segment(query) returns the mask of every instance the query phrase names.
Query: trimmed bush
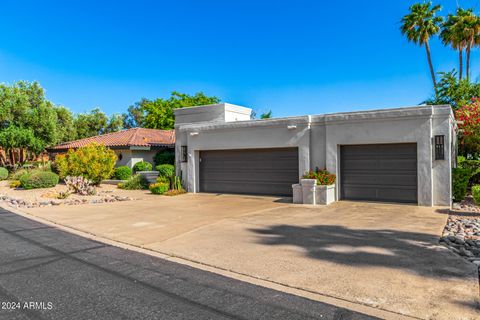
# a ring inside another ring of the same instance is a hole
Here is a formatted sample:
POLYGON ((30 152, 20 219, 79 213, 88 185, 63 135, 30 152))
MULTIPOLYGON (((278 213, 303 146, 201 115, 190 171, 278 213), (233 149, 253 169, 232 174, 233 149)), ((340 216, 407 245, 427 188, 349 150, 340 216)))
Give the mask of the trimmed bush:
POLYGON ((31 174, 30 173, 30 171, 25 169, 22 169, 18 170, 11 175, 11 180, 20 180, 22 176, 31 174))
POLYGON ((472 195, 475 202, 479 207, 480 205, 480 185, 476 185, 472 187, 472 195))
POLYGON ((2 167, 0 167, 0 180, 4 180, 8 178, 9 173, 7 169, 2 167))
POLYGON ((92 181, 95 185, 99 184, 102 180, 110 178, 114 172, 114 168, 117 158, 114 151, 104 146, 97 143, 93 143, 75 150, 70 149, 67 154, 57 155, 55 159, 57 171, 62 179, 68 176, 81 176, 92 181))
POLYGON ((162 150, 157 153, 154 158, 154 162, 156 166, 164 164, 167 164, 174 165, 175 161, 175 154, 173 151, 169 150, 162 150))
POLYGON ((467 193, 467 189, 469 181, 470 178, 472 173, 470 169, 460 168, 453 168, 452 171, 452 182, 453 196, 455 201, 458 202, 462 201, 465 197, 467 193))
POLYGON ((136 163, 133 167, 133 172, 135 173, 141 171, 151 171, 152 169, 152 164, 148 162, 144 161, 143 161, 136 163))
POLYGON ((156 183, 152 184, 149 186, 149 190, 154 194, 163 194, 169 190, 169 183, 165 183, 159 182, 161 183, 156 183))
POLYGON ((159 173, 159 177, 161 177, 169 179, 175 174, 175 168, 173 165, 169 164, 167 164, 157 165, 156 169, 159 173))
POLYGON ((45 188, 53 187, 58 184, 59 180, 59 176, 53 172, 45 171, 33 171, 30 173, 22 176, 20 180, 21 185, 24 189, 28 189, 45 188))
POLYGON ((127 180, 131 178, 133 171, 132 173, 132 169, 127 166, 120 166, 116 168, 115 167, 115 171, 114 175, 115 179, 122 180, 127 180))
POLYGON ((149 185, 147 179, 143 176, 138 174, 133 176, 124 183, 121 183, 117 185, 118 188, 128 190, 144 190, 148 189, 149 185))

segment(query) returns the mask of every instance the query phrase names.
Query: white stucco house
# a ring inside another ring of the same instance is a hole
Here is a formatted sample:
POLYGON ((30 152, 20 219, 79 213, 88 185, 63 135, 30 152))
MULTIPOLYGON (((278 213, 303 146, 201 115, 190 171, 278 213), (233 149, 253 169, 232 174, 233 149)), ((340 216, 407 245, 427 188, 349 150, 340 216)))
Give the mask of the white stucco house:
POLYGON ((454 163, 456 146, 456 124, 450 106, 426 106, 280 118, 261 120, 251 120, 251 109, 224 103, 175 110, 176 121, 175 128, 176 141, 175 146, 177 174, 181 175, 189 192, 235 193, 292 196, 292 187, 305 172, 318 168, 327 170, 337 175, 335 198, 338 199, 415 203, 422 206, 450 205, 452 197, 451 178, 451 168, 454 163))
POLYGON ((66 152, 70 149, 75 149, 90 144, 94 142, 102 144, 111 149, 117 154, 117 161, 116 166, 127 166, 131 168, 138 162, 145 161, 153 164, 155 155, 161 150, 173 150, 175 143, 175 135, 174 130, 163 130, 140 128, 134 128, 120 131, 91 137, 63 143, 47 150, 53 155, 66 152))

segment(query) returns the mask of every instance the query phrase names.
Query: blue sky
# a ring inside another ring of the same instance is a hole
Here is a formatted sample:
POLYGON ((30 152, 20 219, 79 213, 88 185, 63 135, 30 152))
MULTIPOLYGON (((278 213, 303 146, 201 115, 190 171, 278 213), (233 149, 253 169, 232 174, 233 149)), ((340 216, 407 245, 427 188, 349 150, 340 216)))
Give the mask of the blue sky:
MULTIPOLYGON (((209 1, 13 1, 3 2, 0 14, 0 82, 12 83, 17 80, 38 80, 46 90, 48 98, 77 112, 82 112, 98 106, 107 113, 122 112, 141 98, 167 97, 172 90, 190 93, 199 91, 218 96, 224 101, 251 107, 261 112, 272 109, 275 117, 414 105, 426 99, 432 91, 424 49, 408 43, 399 33, 399 21, 413 1, 404 0, 284 1, 209 1)), ((457 66, 457 55, 434 40, 432 46, 433 61, 438 71, 449 70, 457 66)), ((480 53, 474 50, 472 60, 472 75, 477 77, 480 70, 480 53)), ((436 1, 442 5, 444 14, 455 10, 456 0, 436 1)), ((477 1, 458 0, 463 7, 476 7, 477 1)))

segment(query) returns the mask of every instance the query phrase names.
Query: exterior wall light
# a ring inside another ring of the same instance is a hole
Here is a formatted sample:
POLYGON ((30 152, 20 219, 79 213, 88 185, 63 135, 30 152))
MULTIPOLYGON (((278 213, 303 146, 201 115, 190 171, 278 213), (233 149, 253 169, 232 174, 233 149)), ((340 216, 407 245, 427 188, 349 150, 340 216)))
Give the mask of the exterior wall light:
POLYGON ((445 159, 444 144, 444 135, 437 135, 434 137, 435 149, 435 160, 443 160, 445 159))
POLYGON ((190 136, 198 136, 199 134, 199 132, 192 132, 191 131, 190 136))
POLYGON ((288 124, 287 129, 292 130, 297 128, 297 126, 295 125, 289 125, 288 124))
POLYGON ((186 146, 181 146, 181 162, 183 162, 183 163, 188 161, 188 147, 186 146))

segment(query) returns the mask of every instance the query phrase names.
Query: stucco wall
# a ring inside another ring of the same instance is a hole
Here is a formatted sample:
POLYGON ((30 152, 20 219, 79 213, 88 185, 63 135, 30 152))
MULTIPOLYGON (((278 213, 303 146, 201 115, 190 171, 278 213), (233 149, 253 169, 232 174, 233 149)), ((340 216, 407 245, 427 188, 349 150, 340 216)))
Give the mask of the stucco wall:
POLYGON ((340 179, 339 150, 341 145, 393 143, 417 143, 418 204, 423 206, 442 205, 450 205, 451 197, 451 171, 452 159, 450 146, 454 140, 453 116, 449 106, 423 106, 418 107, 357 112, 263 120, 222 123, 205 122, 176 125, 177 143, 177 162, 180 157, 180 145, 188 146, 188 163, 177 164, 177 169, 185 181, 190 192, 198 192, 198 180, 199 150, 293 147, 299 147, 299 173, 302 174, 310 169, 325 168, 338 176, 336 192, 338 197, 340 179), (437 134, 445 135, 445 160, 434 160, 433 137, 437 134))
POLYGON ((127 166, 132 168, 136 162, 146 161, 152 163, 153 166, 154 162, 154 157, 157 152, 156 150, 136 150, 123 149, 119 150, 114 150, 117 155, 122 154, 122 159, 117 161, 116 166, 127 166))

